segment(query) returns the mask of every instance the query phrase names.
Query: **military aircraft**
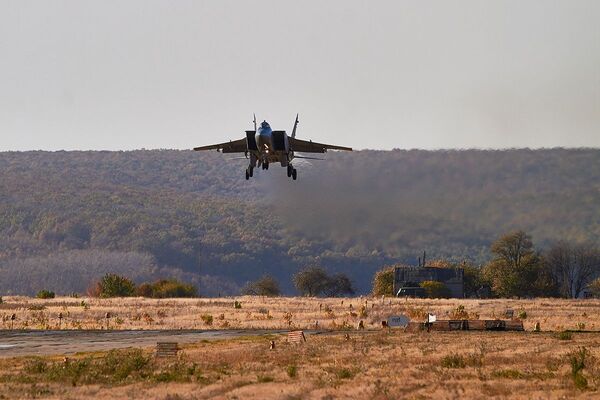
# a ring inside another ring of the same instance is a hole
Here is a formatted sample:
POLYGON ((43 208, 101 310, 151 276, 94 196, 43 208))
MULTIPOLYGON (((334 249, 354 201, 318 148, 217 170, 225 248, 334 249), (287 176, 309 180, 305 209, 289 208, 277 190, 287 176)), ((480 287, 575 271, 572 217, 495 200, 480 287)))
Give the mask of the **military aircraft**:
POLYGON ((246 137, 238 140, 212 145, 193 148, 195 151, 214 150, 224 153, 245 153, 245 159, 249 159, 249 164, 245 174, 246 180, 253 176, 254 167, 260 167, 264 170, 268 170, 270 163, 279 163, 283 167, 287 167, 287 176, 297 180, 297 171, 292 164, 293 158, 308 159, 320 159, 296 155, 296 152, 307 153, 324 153, 328 150, 337 150, 352 151, 351 148, 296 139, 296 132, 299 121, 297 115, 290 137, 284 130, 272 130, 269 124, 265 119, 257 129, 256 117, 254 114, 254 130, 245 131, 246 137))

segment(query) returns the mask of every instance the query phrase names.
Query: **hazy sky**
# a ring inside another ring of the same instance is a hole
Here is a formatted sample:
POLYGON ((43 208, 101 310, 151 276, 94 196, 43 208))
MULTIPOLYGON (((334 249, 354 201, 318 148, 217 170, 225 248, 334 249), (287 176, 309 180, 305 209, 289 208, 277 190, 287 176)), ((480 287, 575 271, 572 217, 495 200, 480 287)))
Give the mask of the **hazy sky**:
POLYGON ((252 112, 276 128, 290 131, 296 111, 300 113, 299 137, 360 148, 418 148, 600 146, 600 1, 480 1, 281 1, 166 1, 0 0, 0 150, 184 148, 241 138, 245 129, 251 129, 252 112))

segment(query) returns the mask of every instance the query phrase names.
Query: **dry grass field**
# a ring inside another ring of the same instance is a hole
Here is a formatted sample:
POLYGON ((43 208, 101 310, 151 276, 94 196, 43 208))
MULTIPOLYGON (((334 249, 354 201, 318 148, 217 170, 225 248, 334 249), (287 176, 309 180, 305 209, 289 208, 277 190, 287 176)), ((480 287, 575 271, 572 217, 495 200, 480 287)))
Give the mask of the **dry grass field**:
POLYGON ((355 298, 339 299, 275 298, 240 297, 235 299, 150 300, 142 299, 66 299, 40 300, 21 297, 5 297, 0 309, 4 328, 10 328, 6 315, 16 314, 14 328, 57 328, 59 312, 63 314, 61 328, 104 328, 108 311, 110 328, 134 329, 153 328, 202 328, 213 329, 236 328, 312 328, 319 320, 319 328, 347 329, 349 339, 344 332, 308 336, 306 344, 288 344, 283 336, 243 338, 185 345, 177 360, 156 360, 150 348, 75 355, 66 360, 61 356, 0 358, 0 398, 132 399, 136 398, 169 400, 214 398, 231 399, 331 399, 338 398, 409 399, 498 398, 533 399, 600 398, 600 333, 580 332, 567 333, 563 330, 600 330, 600 302, 593 300, 420 300, 355 298), (405 313, 417 318, 425 312, 433 312, 441 319, 452 316, 460 304, 472 318, 501 317, 508 307, 524 318, 526 332, 437 332, 407 333, 400 330, 381 330, 380 321, 393 314, 405 313), (357 332, 355 328, 359 320, 364 320, 368 332, 357 332), (530 332, 536 321, 541 323, 542 333, 530 332), (276 340, 275 350, 269 350, 269 340, 276 340), (234 301, 238 301, 242 308, 234 308, 234 301))
POLYGON ((156 329, 286 329, 290 327, 304 329, 314 329, 317 322, 320 329, 354 329, 361 319, 367 328, 379 328, 382 320, 391 315, 405 314, 416 320, 428 312, 436 314, 439 319, 448 319, 454 315, 458 306, 462 305, 471 319, 486 319, 503 318, 506 309, 513 309, 515 318, 521 313, 526 330, 532 330, 536 322, 540 322, 542 331, 583 330, 600 330, 600 300, 533 299, 529 300, 426 299, 370 298, 274 298, 245 296, 232 298, 172 299, 119 298, 109 299, 63 297, 45 300, 18 296, 5 296, 0 307, 0 329, 100 329, 156 329), (233 306, 235 302, 239 304, 240 309, 233 306), (14 313, 16 320, 10 320, 14 313))

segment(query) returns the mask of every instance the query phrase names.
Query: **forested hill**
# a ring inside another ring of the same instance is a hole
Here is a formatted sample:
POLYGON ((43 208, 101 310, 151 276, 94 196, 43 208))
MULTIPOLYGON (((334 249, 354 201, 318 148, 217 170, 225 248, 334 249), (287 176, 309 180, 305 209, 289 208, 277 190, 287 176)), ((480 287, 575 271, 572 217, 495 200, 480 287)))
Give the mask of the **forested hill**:
POLYGON ((326 161, 298 161, 299 180, 294 182, 285 177, 285 169, 274 165, 267 171, 256 171, 255 178, 247 183, 244 178, 245 160, 224 161, 230 157, 221 154, 166 150, 122 152, 0 152, 0 293, 32 293, 44 287, 59 292, 84 291, 91 280, 107 272, 119 272, 140 280, 160 276, 176 276, 199 284, 201 294, 235 293, 244 282, 268 273, 278 278, 286 292, 291 294, 291 275, 300 267, 312 263, 349 274, 361 291, 368 290, 373 272, 384 264, 399 261, 411 263, 425 249, 431 258, 469 259, 479 263, 487 260, 489 243, 502 234, 517 227, 531 233, 539 248, 556 239, 597 242, 600 238, 600 150, 583 149, 577 150, 552 149, 548 150, 464 151, 367 151, 325 154, 326 161))

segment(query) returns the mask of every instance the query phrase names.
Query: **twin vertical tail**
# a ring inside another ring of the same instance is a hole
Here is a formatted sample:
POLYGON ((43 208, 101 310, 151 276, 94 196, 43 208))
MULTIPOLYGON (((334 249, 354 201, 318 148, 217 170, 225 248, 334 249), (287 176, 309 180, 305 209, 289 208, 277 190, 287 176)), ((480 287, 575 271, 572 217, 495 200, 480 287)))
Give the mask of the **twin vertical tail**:
POLYGON ((253 121, 254 125, 254 130, 256 133, 257 129, 257 125, 256 118, 255 114, 253 115, 254 117, 253 121))
POLYGON ((299 122, 298 118, 298 114, 297 114, 294 125, 291 135, 292 138, 295 138, 296 134, 296 132, 297 126, 299 122))

